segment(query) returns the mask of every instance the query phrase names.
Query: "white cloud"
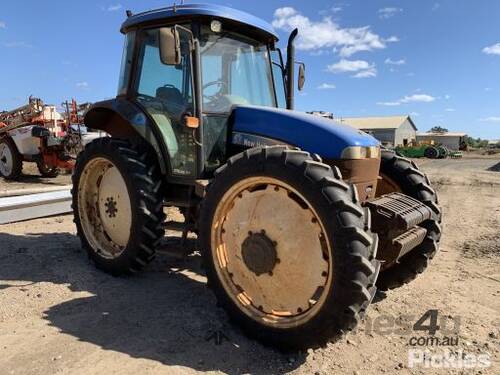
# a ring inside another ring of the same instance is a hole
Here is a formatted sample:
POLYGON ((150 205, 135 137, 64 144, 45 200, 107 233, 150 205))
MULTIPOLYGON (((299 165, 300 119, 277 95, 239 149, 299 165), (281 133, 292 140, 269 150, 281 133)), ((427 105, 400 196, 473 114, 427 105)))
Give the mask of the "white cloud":
POLYGON ((422 102, 426 102, 426 103, 435 101, 436 98, 430 95, 424 94, 413 94, 415 95, 406 96, 399 101, 402 103, 422 102))
POLYGON ((3 46, 9 48, 30 48, 34 47, 32 45, 28 43, 23 41, 18 41, 20 42, 7 42, 3 43, 3 46))
POLYGON ((482 52, 486 54, 493 55, 500 55, 500 43, 496 43, 496 44, 483 48, 482 52))
POLYGON ((328 71, 334 73, 350 72, 354 72, 371 68, 374 65, 362 60, 349 60, 343 59, 337 63, 328 66, 328 71))
POLYGON ((0 29, 6 29, 6 23, 4 21, 0 21, 0 29))
POLYGON ((121 9, 122 9, 122 5, 120 4, 116 4, 108 6, 107 11, 114 12, 112 11, 117 11, 121 9))
POLYGON ((457 110, 453 108, 446 108, 445 111, 448 112, 454 112, 457 110))
POLYGON ((489 117, 488 117, 480 119, 480 121, 485 122, 500 122, 500 116, 491 116, 489 117))
POLYGON ((412 112, 411 111, 410 116, 412 116, 416 117, 420 115, 418 112, 412 112))
POLYGON ((376 77, 377 71, 375 65, 363 60, 349 60, 343 59, 338 62, 327 66, 327 71, 335 74, 340 73, 356 73, 352 76, 355 78, 361 78, 376 77))
POLYGON ((361 71, 352 76, 354 78, 367 78, 376 77, 377 73, 377 70, 374 68, 372 68, 367 70, 361 71))
POLYGON ((446 95, 443 97, 447 100, 448 100, 452 97, 450 95, 446 95))
POLYGON ((385 61, 385 64, 392 65, 402 65, 406 64, 406 60, 405 59, 393 60, 391 58, 387 58, 385 61))
POLYGON ((313 21, 292 7, 284 7, 276 9, 272 25, 277 29, 288 31, 298 28, 300 31, 297 43, 297 48, 303 50, 312 50, 339 47, 341 57, 348 57, 360 51, 369 51, 386 48, 386 43, 398 39, 394 37, 388 38, 391 40, 385 40, 371 31, 369 26, 354 28, 342 28, 329 17, 325 17, 320 21, 313 21))
POLYGON ((377 102, 377 105, 386 106, 399 106, 401 103, 398 101, 394 102, 377 102))
POLYGON ((401 40, 396 36, 392 36, 388 38, 383 40, 384 42, 391 43, 398 42, 401 40))
POLYGON ((341 5, 334 5, 329 8, 319 11, 319 14, 322 15, 326 15, 332 13, 334 14, 337 13, 341 12, 343 10, 343 6, 341 5))
POLYGON ((424 94, 412 94, 414 95, 405 96, 402 98, 396 101, 384 102, 380 102, 376 103, 379 105, 388 106, 398 106, 402 104, 415 103, 427 103, 432 102, 436 100, 436 98, 430 95, 424 94))
POLYGON ((493 90, 491 89, 493 88, 487 87, 483 89, 485 90, 484 91, 488 92, 493 90))
POLYGON ((76 83, 76 87, 84 89, 88 88, 89 86, 88 82, 84 81, 76 83))
POLYGON ((380 19, 388 19, 403 11, 403 8, 387 7, 378 10, 378 14, 380 19))
POLYGON ((319 86, 318 87, 319 90, 326 90, 335 89, 337 85, 333 84, 324 83, 319 86))

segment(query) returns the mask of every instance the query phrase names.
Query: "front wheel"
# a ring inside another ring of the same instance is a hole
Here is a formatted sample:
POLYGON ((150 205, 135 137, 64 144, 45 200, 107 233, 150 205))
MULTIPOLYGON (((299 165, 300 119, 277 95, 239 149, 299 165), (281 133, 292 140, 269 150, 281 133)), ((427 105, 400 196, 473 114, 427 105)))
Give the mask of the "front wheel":
POLYGON ((307 153, 278 146, 252 149, 233 157, 218 172, 209 187, 201 208, 199 224, 200 243, 209 282, 219 302, 247 334, 264 342, 290 349, 321 346, 347 330, 353 329, 373 298, 379 265, 374 256, 377 240, 368 228, 369 214, 360 207, 355 190, 340 179, 340 173, 326 165, 316 161, 307 153))
POLYGON ((83 246, 98 268, 114 275, 121 275, 138 271, 154 258, 156 248, 164 234, 163 224, 164 220, 161 180, 155 163, 148 159, 148 153, 124 141, 111 138, 101 138, 88 144, 83 152, 79 154, 73 176, 73 200, 74 220, 83 246))
POLYGON ((380 290, 394 289, 412 281, 428 267, 429 263, 437 253, 441 236, 441 210, 438 204, 437 192, 432 188, 428 177, 420 171, 415 163, 390 151, 383 151, 381 165, 381 179, 378 184, 377 191, 378 196, 392 192, 401 192, 423 203, 431 209, 433 217, 419 225, 426 229, 427 233, 422 243, 413 249, 396 262, 381 270, 377 285, 380 290))

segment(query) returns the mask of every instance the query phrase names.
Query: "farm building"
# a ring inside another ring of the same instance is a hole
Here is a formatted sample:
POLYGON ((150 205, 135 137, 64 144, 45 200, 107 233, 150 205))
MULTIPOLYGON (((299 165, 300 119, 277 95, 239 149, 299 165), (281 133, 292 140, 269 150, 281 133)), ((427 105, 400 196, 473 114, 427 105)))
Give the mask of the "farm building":
POLYGON ((467 135, 464 133, 453 132, 441 133, 433 133, 430 132, 426 133, 417 133, 417 142, 438 144, 442 145, 452 150, 457 150, 461 149, 463 145, 466 141, 467 135))
POLYGON ((370 134, 376 138, 385 146, 405 146, 415 142, 417 129, 413 121, 409 115, 404 116, 376 117, 343 118, 336 118, 340 122, 351 126, 370 134))

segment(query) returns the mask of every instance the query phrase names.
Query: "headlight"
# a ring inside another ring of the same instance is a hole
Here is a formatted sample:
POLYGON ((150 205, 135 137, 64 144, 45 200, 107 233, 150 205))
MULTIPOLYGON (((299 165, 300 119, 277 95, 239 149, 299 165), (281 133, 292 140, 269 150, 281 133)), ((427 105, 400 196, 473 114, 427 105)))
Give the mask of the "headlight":
POLYGON ((344 149, 341 156, 342 159, 355 159, 376 158, 380 158, 380 148, 377 146, 368 147, 356 146, 351 146, 344 149))

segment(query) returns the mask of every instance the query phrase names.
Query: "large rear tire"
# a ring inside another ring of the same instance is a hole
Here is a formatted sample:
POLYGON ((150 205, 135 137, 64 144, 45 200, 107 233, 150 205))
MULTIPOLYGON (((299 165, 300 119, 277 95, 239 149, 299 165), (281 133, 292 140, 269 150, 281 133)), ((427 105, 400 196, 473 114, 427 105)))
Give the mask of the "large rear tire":
POLYGON ((427 205, 433 212, 432 218, 419 225, 427 229, 427 234, 422 243, 406 254, 396 263, 381 271, 377 283, 377 287, 382 290, 387 290, 397 288, 413 280, 427 268, 431 259, 435 256, 439 248, 439 243, 441 236, 441 210, 438 204, 438 197, 427 176, 419 170, 415 163, 390 151, 382 151, 381 174, 382 179, 379 183, 377 195, 387 194, 392 191, 399 191, 427 205))
POLYGON ((0 140, 0 176, 1 176, 8 180, 17 180, 21 176, 23 159, 16 146, 13 140, 9 137, 5 137, 0 140))
POLYGON ((207 273, 208 281, 220 304, 248 335, 268 344, 276 345, 283 349, 297 349, 321 346, 356 326, 374 296, 379 264, 375 257, 377 237, 369 231, 369 212, 361 208, 355 189, 342 181, 339 171, 313 159, 308 153, 276 146, 251 149, 230 158, 227 164, 218 170, 201 205, 199 224, 200 247, 207 273))
POLYGON ((115 276, 137 272, 154 258, 155 251, 164 234, 163 223, 165 219, 161 188, 162 182, 156 163, 150 159, 148 152, 121 140, 110 138, 102 138, 89 143, 78 157, 73 177, 73 201, 74 219, 82 245, 97 267, 115 276))

